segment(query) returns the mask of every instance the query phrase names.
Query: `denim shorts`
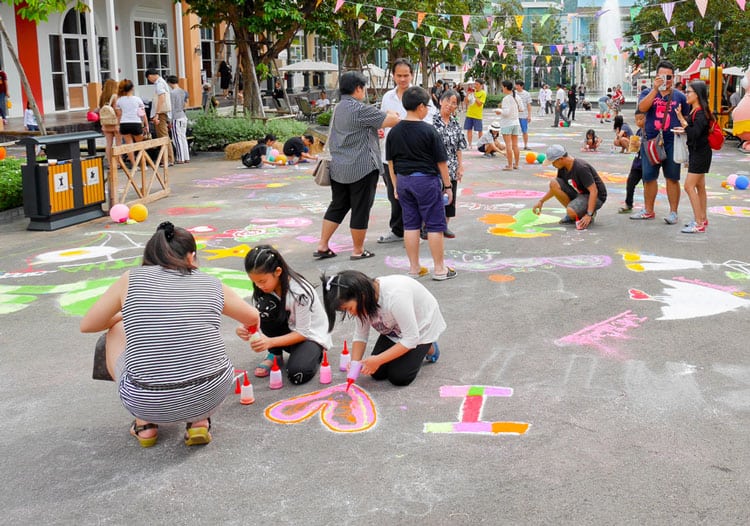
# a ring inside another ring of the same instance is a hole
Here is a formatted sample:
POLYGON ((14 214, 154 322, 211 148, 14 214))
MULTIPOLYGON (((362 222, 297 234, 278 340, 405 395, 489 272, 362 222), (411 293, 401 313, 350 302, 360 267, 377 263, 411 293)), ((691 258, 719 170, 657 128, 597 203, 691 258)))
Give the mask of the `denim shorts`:
POLYGON ((665 140, 664 145, 667 157, 660 165, 651 165, 647 158, 645 150, 647 141, 642 139, 641 143, 642 173, 642 178, 643 182, 650 182, 658 179, 660 169, 662 170, 666 179, 676 181, 680 181, 680 176, 681 166, 673 161, 674 142, 665 140))
POLYGON ((505 126, 501 128, 501 134, 504 135, 514 135, 519 136, 522 134, 521 131, 521 126, 519 125, 513 125, 511 126, 505 126))
POLYGON ((469 131, 467 130, 472 130, 478 132, 482 132, 483 126, 482 119, 478 119, 470 117, 466 117, 465 120, 463 129, 469 131))

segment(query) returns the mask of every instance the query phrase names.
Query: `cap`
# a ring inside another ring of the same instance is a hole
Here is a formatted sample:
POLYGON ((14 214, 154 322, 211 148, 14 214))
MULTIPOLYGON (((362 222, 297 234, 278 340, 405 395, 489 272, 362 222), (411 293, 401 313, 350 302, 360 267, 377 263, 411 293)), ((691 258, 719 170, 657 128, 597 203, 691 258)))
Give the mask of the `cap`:
POLYGON ((557 160, 568 155, 564 147, 558 144, 552 144, 546 151, 546 158, 543 164, 548 165, 557 160))
POLYGON ((491 130, 489 131, 495 131, 499 132, 501 131, 501 127, 499 121, 496 121, 492 122, 489 129, 491 130))

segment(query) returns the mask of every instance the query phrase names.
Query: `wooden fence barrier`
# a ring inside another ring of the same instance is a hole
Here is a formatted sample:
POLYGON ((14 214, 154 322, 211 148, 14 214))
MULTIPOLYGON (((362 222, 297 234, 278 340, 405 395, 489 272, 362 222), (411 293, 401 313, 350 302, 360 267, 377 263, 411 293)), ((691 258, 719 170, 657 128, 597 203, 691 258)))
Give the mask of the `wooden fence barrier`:
POLYGON ((168 175, 168 155, 167 148, 172 147, 168 136, 125 145, 113 146, 109 163, 109 206, 120 203, 148 203, 163 198, 170 194, 168 175), (153 161, 146 150, 159 147, 157 159, 153 161), (120 169, 127 178, 123 187, 119 189, 118 178, 120 169), (130 168, 126 167, 125 156, 132 153, 135 161, 130 168), (131 188, 135 191, 136 195, 135 199, 127 199, 131 188), (155 183, 159 183, 159 188, 153 189, 155 183))

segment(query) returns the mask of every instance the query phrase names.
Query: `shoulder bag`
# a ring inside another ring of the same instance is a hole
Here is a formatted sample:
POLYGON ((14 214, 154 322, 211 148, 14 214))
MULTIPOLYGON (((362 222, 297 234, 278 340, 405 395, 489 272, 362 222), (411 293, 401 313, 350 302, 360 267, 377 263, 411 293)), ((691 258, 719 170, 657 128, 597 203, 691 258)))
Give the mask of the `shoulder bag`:
MULTIPOLYGON (((318 155, 318 159, 312 173, 314 181, 319 186, 331 186, 330 169, 331 156, 329 147, 330 137, 330 131, 329 133, 329 139, 327 139, 323 151, 318 155)), ((335 114, 335 108, 332 114, 331 120, 329 125, 332 131, 335 114)))
POLYGON ((666 109, 662 121, 662 128, 656 137, 647 141, 646 146, 646 156, 649 162, 653 166, 660 165, 667 157, 666 151, 664 147, 663 128, 664 130, 665 123, 667 116, 671 110, 671 92, 670 95, 667 99, 666 109))

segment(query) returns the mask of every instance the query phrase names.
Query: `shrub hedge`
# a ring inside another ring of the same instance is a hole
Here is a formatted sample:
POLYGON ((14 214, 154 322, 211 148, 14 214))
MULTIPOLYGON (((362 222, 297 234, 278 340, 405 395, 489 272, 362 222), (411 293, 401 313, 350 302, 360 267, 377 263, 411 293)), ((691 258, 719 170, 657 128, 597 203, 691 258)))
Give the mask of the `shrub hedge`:
POLYGON ((0 162, 0 211, 15 208, 23 205, 22 194, 22 188, 21 169, 22 161, 15 158, 6 158, 0 162))
POLYGON ((188 116, 192 122, 192 131, 194 139, 194 149, 199 150, 221 150, 229 144, 241 141, 259 140, 269 133, 274 134, 279 142, 283 142, 292 137, 301 135, 308 128, 308 124, 291 119, 270 120, 265 124, 260 120, 241 117, 225 117, 199 112, 188 116))

